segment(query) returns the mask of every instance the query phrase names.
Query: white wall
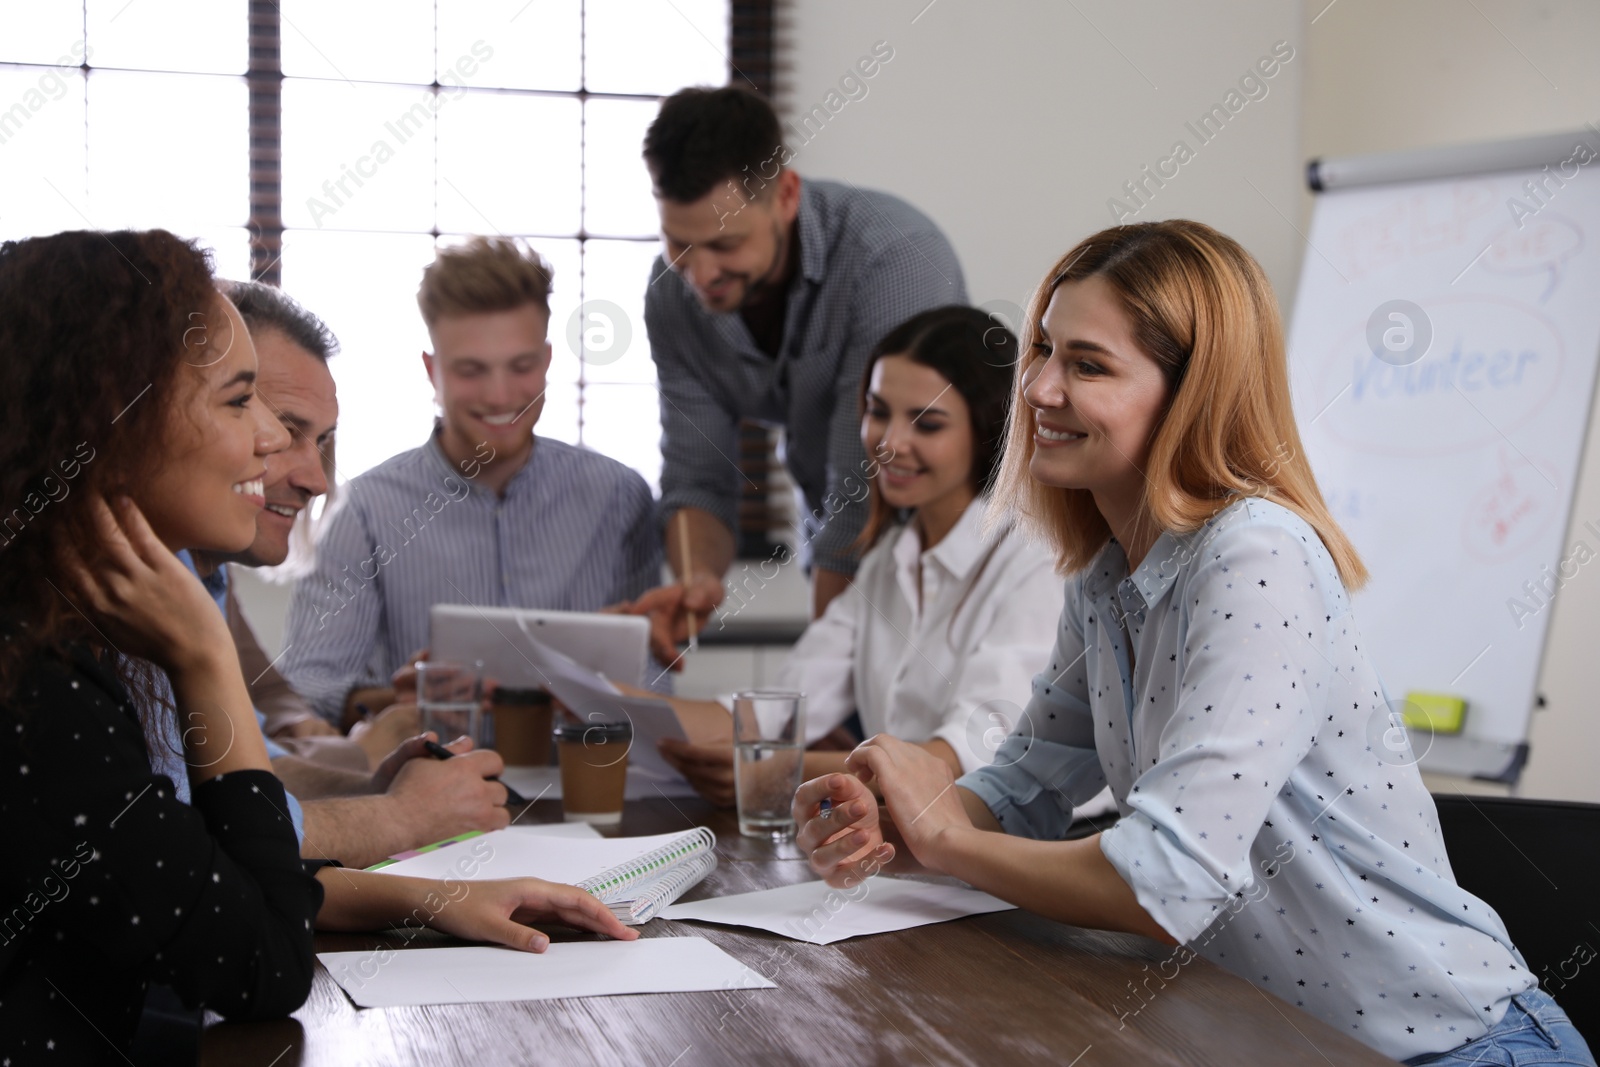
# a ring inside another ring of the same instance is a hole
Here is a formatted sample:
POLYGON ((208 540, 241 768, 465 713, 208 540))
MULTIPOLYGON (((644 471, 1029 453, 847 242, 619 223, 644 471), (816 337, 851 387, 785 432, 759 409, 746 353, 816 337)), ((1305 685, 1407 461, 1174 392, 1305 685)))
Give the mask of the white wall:
POLYGON ((898 194, 928 213, 950 236, 962 261, 973 303, 1002 299, 1021 305, 1044 271, 1078 240, 1115 222, 1106 204, 1147 165, 1154 169, 1181 138, 1195 154, 1133 220, 1191 216, 1235 236, 1262 262, 1282 298, 1291 295, 1301 253, 1291 218, 1298 217, 1301 156, 1298 133, 1304 57, 1299 6, 1279 0, 1240 0, 1202 5, 1175 0, 1138 4, 1077 0, 1071 4, 1016 0, 874 0, 799 0, 784 9, 781 37, 792 65, 781 84, 780 107, 791 116, 823 103, 845 73, 881 39, 894 48, 894 57, 867 83, 868 95, 845 105, 810 143, 799 146, 794 165, 803 176, 840 179, 898 194), (1185 128, 1224 96, 1279 41, 1287 41, 1295 56, 1264 84, 1268 95, 1244 106, 1208 145, 1185 128))
POLYGON ((1306 0, 1307 46, 1303 140, 1308 155, 1341 155, 1505 138, 1571 130, 1600 119, 1600 70, 1593 53, 1600 41, 1600 6, 1589 0, 1340 0, 1319 17, 1326 0, 1306 0))
MULTIPOLYGON (((1600 5, 1582 0, 1405 0, 1340 0, 1319 17, 1326 0, 1308 0, 1302 141, 1308 156, 1330 156, 1506 138, 1578 129, 1600 119, 1600 66, 1594 62, 1594 48, 1600 41, 1600 5)), ((1592 638, 1600 631, 1600 576, 1584 568, 1557 596, 1539 687, 1549 705, 1535 714, 1530 736, 1531 758, 1518 791, 1520 795, 1600 802, 1600 777, 1593 768, 1600 740, 1596 684, 1600 679, 1592 638)), ((1591 432, 1582 464, 1573 522, 1565 546, 1574 545, 1583 521, 1600 519, 1600 436, 1591 432)), ((1473 788, 1463 783, 1439 780, 1434 788, 1473 788)))
POLYGON ((268 657, 275 660, 282 652, 292 585, 269 583, 249 568, 234 567, 230 570, 236 596, 262 647, 268 657))

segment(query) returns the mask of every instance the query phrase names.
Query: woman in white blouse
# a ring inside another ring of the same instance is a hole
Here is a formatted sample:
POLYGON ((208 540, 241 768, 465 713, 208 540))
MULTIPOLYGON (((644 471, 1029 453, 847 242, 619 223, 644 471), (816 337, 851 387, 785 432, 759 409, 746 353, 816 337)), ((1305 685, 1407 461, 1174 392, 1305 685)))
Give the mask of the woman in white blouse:
MULTIPOLYGON (((858 711, 866 733, 891 735, 918 746, 956 775, 986 764, 1017 718, 1032 676, 1043 667, 1050 652, 1052 625, 1059 611, 1060 582, 1048 552, 1003 522, 984 530, 984 500, 998 470, 1017 348, 1011 332, 977 309, 951 305, 919 314, 890 332, 872 351, 863 385, 861 436, 876 472, 869 486, 870 516, 860 542, 867 549, 852 583, 802 635, 787 661, 779 685, 806 693, 807 739, 815 743, 858 711)), ((709 800, 733 804, 732 746, 665 742, 661 750, 709 800)), ((808 776, 844 769, 845 751, 809 751, 804 760, 808 776)))
MULTIPOLYGON (((1394 1058, 1420 1064, 1554 1063, 1595 1065, 1585 1043, 1527 968, 1496 912, 1454 882, 1431 800, 1407 743, 1395 744, 1390 708, 1345 593, 1367 578, 1358 556, 1326 508, 1297 439, 1277 304, 1260 266, 1234 241, 1201 224, 1179 220, 1111 228, 1084 241, 1054 265, 1031 301, 996 505, 1017 512, 1053 542, 1069 580, 1048 666, 1034 679, 1032 701, 991 764, 954 780, 951 766, 889 736, 872 737, 848 757, 847 770, 805 782, 793 807, 813 868, 835 885, 852 885, 907 848, 916 860, 1019 905, 1075 925, 1136 932, 1177 947, 1157 983, 1200 954, 1394 1058), (1062 840, 1075 806, 1109 783, 1122 818, 1090 839, 1062 840)), ((1143 997, 1118 997, 1117 1015, 1138 1014, 1143 997)))

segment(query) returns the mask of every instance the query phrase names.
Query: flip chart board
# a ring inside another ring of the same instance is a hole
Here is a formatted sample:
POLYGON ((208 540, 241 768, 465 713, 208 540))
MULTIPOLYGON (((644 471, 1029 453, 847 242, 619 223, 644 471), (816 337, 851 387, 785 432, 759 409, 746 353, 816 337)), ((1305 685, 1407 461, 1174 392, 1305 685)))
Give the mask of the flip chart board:
POLYGON ((1318 194, 1288 342, 1292 389, 1303 446, 1331 509, 1372 571, 1370 585, 1353 598, 1355 616, 1397 713, 1407 692, 1425 691, 1463 696, 1469 708, 1460 735, 1411 736, 1424 769, 1514 781, 1526 757, 1526 740, 1553 596, 1592 558, 1600 562, 1600 515, 1569 522, 1594 391, 1600 340, 1600 131, 1585 130, 1527 141, 1312 164, 1309 177, 1318 194))

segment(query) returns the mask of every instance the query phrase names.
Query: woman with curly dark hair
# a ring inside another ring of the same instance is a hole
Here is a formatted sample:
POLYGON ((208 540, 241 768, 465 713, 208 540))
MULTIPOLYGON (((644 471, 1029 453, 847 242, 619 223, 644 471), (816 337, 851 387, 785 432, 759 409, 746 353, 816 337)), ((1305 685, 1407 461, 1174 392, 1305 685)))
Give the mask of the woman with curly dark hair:
POLYGON ((0 875, 0 1029, 8 1062, 87 1062, 125 1051, 151 983, 169 984, 183 1000, 237 1019, 284 1015, 303 1003, 313 974, 311 928, 360 929, 414 920, 462 936, 540 952, 549 940, 521 922, 556 919, 624 938, 633 938, 592 895, 532 879, 464 885, 303 866, 281 784, 272 774, 226 624, 205 589, 174 553, 180 549, 235 552, 253 541, 268 457, 287 443, 278 422, 254 400, 255 353, 238 312, 215 289, 206 255, 165 231, 63 234, 0 245, 0 813, 12 839, 0 875), (152 771, 147 737, 162 736, 162 718, 177 715, 193 806, 180 802, 174 780, 152 771))

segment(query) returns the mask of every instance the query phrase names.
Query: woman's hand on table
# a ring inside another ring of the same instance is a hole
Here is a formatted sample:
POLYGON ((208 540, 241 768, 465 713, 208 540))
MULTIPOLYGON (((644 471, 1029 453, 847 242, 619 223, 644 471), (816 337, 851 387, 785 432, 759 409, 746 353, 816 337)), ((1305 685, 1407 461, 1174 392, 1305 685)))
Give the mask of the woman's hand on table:
POLYGON ((797 791, 792 806, 792 814, 798 828, 796 843, 806 853, 812 870, 835 888, 851 888, 887 864, 895 857, 895 846, 885 840, 877 799, 863 782, 852 774, 836 773, 822 776, 803 783, 797 791), (820 804, 825 797, 831 802, 831 810, 824 816, 820 804))
POLYGON ((448 901, 429 922, 432 927, 466 940, 494 942, 527 951, 542 952, 549 946, 549 937, 525 924, 558 922, 621 940, 636 940, 639 931, 622 924, 598 898, 574 886, 531 878, 456 882, 467 891, 459 900, 448 901))
POLYGON ((876 783, 898 831, 915 858, 926 867, 937 870, 936 847, 941 834, 950 829, 974 827, 963 803, 948 763, 921 746, 880 733, 860 744, 846 760, 846 768, 861 781, 863 790, 876 783))
POLYGON ((462 939, 497 943, 524 951, 541 952, 548 947, 549 937, 526 924, 557 922, 622 940, 635 940, 639 932, 622 924, 599 899, 575 886, 532 878, 484 880, 438 880, 328 867, 316 874, 324 889, 323 905, 316 918, 319 931, 368 931, 418 922, 462 939))

